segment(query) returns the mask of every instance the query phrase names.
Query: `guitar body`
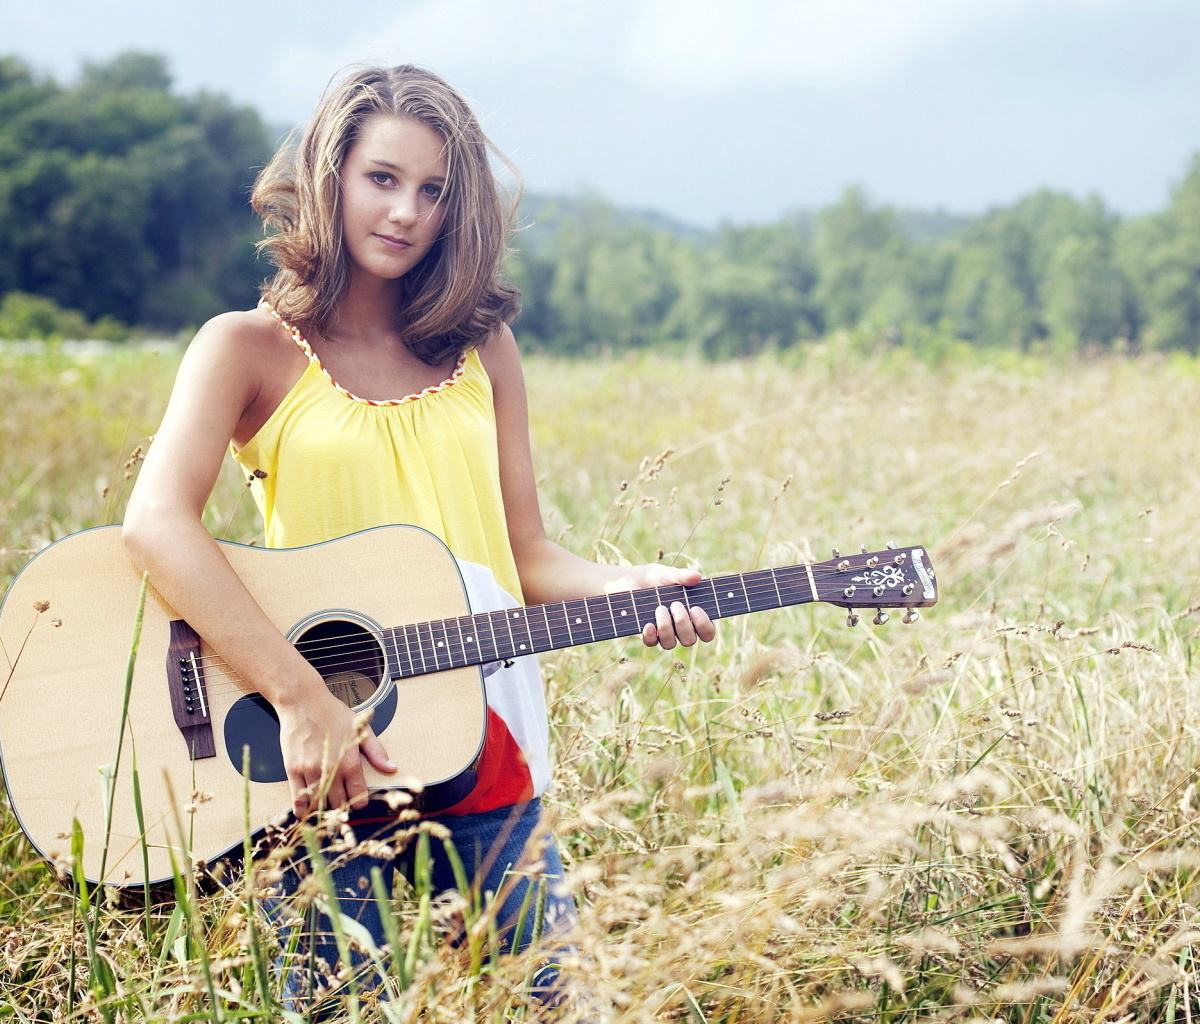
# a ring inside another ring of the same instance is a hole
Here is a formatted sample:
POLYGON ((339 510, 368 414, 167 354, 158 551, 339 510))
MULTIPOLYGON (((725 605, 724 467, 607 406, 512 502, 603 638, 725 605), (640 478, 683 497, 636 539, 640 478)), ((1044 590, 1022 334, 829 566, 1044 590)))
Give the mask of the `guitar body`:
MULTIPOLYGON (((14 580, 0 608, 0 757, 11 805, 25 833, 44 856, 58 861, 70 851, 73 820, 79 821, 84 837, 84 873, 88 879, 123 885, 162 880, 189 866, 182 850, 203 851, 209 860, 242 844, 247 806, 252 830, 285 816, 292 800, 278 753, 278 729, 269 706, 198 638, 198 651, 183 656, 183 685, 171 686, 169 670, 181 641, 179 618, 151 587, 147 596, 128 709, 124 747, 112 792, 111 829, 107 825, 105 776, 117 760, 128 657, 142 579, 126 555, 118 527, 101 527, 66 538, 44 550, 14 580), (204 727, 183 729, 179 723, 206 720, 214 753, 205 757, 204 727), (144 827, 140 826, 133 792, 136 757, 144 827), (248 749, 252 781, 241 774, 248 749), (196 694, 195 675, 202 675, 203 691, 196 694)), ((487 715, 480 668, 470 666, 399 679, 385 645, 376 642, 381 627, 463 615, 471 611, 457 563, 438 537, 416 528, 395 525, 304 548, 276 550, 221 543, 222 551, 269 618, 304 651, 306 640, 327 651, 318 667, 335 693, 357 710, 372 711, 372 723, 400 772, 383 777, 364 764, 370 787, 384 789, 412 779, 453 793, 455 780, 466 778, 481 747, 487 715)))

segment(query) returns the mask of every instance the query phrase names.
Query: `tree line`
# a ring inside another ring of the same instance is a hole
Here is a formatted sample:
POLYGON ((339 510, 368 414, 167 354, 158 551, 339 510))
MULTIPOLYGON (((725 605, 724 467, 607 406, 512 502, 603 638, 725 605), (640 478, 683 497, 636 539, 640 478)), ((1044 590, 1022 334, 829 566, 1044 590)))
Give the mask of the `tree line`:
POLYGON ((1162 213, 1122 219, 1095 197, 1082 200, 1048 189, 975 218, 923 214, 871 204, 860 189, 848 188, 838 202, 814 214, 797 214, 766 225, 726 226, 709 233, 675 230, 624 214, 598 199, 544 202, 527 240, 518 235, 514 274, 526 297, 522 335, 563 353, 669 344, 693 345, 714 358, 746 354, 770 347, 789 347, 840 329, 870 328, 891 341, 929 346, 956 343, 1020 350, 1171 349, 1200 351, 1200 156, 1196 157, 1162 213))
MULTIPOLYGON (((874 330, 893 343, 926 346, 966 343, 1002 349, 1200 349, 1200 155, 1196 156, 1161 213, 1123 218, 1096 199, 1045 190, 976 217, 899 210, 872 202, 856 187, 824 210, 792 214, 771 224, 729 225, 708 232, 657 215, 619 209, 596 197, 526 197, 508 271, 525 295, 519 331, 526 343, 566 354, 660 346, 688 347, 718 358, 792 346, 842 328, 874 330)), ((93 336, 123 337, 123 324, 159 331, 186 329, 223 310, 250 306, 268 269, 254 253, 261 229, 247 205, 248 187, 274 147, 273 134, 255 111, 213 94, 177 95, 162 57, 128 52, 106 63, 88 64, 69 86, 36 74, 19 57, 0 58, 0 338, 90 330, 93 336)))

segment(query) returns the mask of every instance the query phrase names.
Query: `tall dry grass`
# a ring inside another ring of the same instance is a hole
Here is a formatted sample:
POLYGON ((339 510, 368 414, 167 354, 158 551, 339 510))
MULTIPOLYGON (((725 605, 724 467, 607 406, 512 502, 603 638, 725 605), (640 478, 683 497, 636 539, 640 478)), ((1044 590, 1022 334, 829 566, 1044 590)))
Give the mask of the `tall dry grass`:
MULTIPOLYGON (((714 645, 665 655, 618 643, 558 652, 543 661, 559 767, 549 804, 581 910, 573 973, 589 991, 587 1013, 622 1021, 1197 1021, 1197 732, 1192 661, 1200 625, 1195 521, 1200 364, 1186 358, 1058 364, 999 357, 927 367, 896 351, 863 357, 842 337, 793 356, 713 365, 666 358, 528 363, 535 447, 547 524, 570 548, 600 558, 685 560, 712 572, 786 563, 891 540, 926 544, 939 568, 942 602, 914 625, 848 626, 836 608, 809 607, 726 621, 714 645)), ((101 895, 86 915, 31 852, 6 810, 0 833, 0 1011, 14 1019, 281 1020, 269 936, 254 926, 245 885, 145 908, 101 895)), ((89 362, 0 355, 0 541, 11 573, 25 553, 64 531, 117 518, 134 450, 158 418, 173 359, 129 354, 89 362)), ((466 951, 438 943, 432 913, 398 891, 395 943, 411 952, 402 978, 380 961, 395 998, 362 1015, 392 1020, 534 1019, 522 987, 537 957, 491 958, 486 909, 470 913, 478 942, 466 951)), ((257 530, 235 474, 215 494, 209 526, 240 540, 257 530)))

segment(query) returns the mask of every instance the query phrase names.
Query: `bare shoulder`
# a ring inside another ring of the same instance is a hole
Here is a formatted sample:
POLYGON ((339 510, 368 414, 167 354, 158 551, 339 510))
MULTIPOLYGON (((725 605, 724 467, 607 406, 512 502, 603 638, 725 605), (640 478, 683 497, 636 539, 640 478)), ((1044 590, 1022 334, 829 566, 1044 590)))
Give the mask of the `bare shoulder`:
POLYGON ((480 359, 494 387, 507 387, 520 384, 523 380, 518 346, 511 328, 506 324, 501 326, 478 350, 480 359))
POLYGON ((199 330, 189 346, 189 352, 195 347, 200 353, 212 356, 229 355, 243 361, 271 360, 295 350, 295 344, 270 313, 262 309, 226 312, 210 319, 199 330))
POLYGON ((206 322, 191 341, 185 359, 185 367, 193 371, 218 373, 227 383, 251 398, 263 391, 275 391, 280 382, 291 382, 302 370, 306 358, 288 334, 266 309, 222 313, 206 322))

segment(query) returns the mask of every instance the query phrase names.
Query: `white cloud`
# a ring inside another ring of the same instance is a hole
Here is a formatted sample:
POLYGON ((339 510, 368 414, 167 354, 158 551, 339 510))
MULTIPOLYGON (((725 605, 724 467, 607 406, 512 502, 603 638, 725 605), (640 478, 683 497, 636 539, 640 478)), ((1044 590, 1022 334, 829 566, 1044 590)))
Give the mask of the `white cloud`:
POLYGON ((1133 0, 736 0, 643 0, 633 18, 625 55, 632 72, 647 82, 698 92, 717 92, 740 86, 802 85, 841 92, 876 86, 922 57, 959 39, 1056 9, 1103 9, 1133 0))
POLYGON ((375 62, 390 64, 409 62, 429 67, 469 93, 472 81, 487 85, 511 75, 545 75, 547 87, 553 88, 555 76, 575 77, 606 66, 611 68, 621 49, 628 16, 628 0, 602 4, 551 0, 418 0, 398 13, 334 41, 299 37, 276 48, 268 75, 269 87, 294 101, 307 94, 310 106, 333 74, 350 63, 375 62))

